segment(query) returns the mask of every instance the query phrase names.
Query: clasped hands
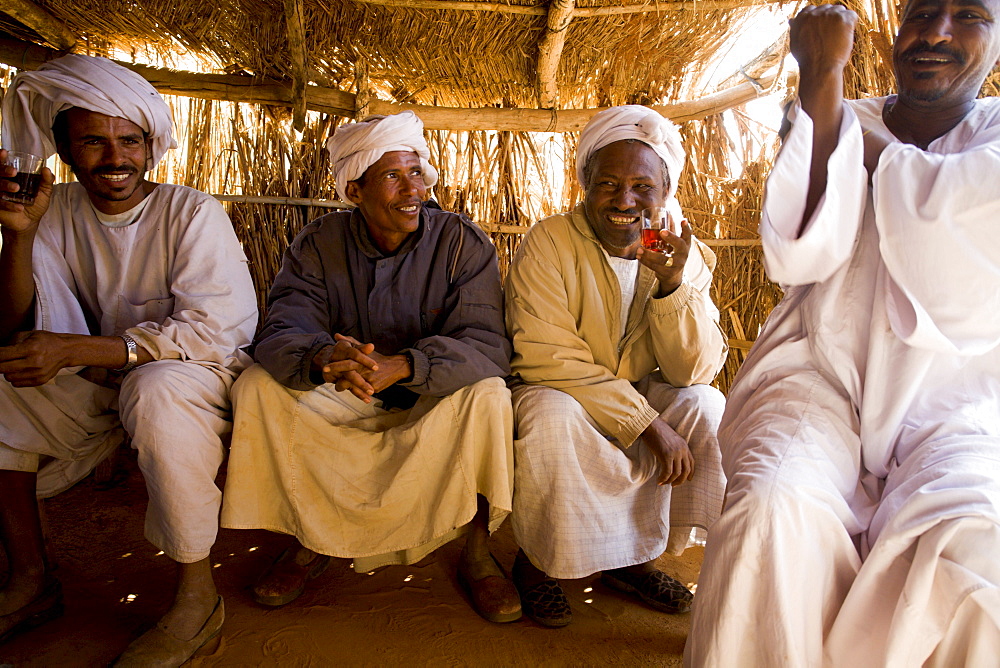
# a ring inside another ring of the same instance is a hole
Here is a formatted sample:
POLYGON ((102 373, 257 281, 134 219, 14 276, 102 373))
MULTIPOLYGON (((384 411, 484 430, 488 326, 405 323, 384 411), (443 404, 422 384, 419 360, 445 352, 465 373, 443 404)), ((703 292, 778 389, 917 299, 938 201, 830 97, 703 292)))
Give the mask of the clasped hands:
POLYGON ((313 368, 322 374, 324 382, 333 384, 337 391, 349 391, 367 404, 372 401, 372 395, 412 376, 413 370, 407 356, 402 354, 386 356, 376 352, 373 343, 362 343, 355 338, 334 333, 335 344, 326 346, 319 351, 312 360, 313 368))

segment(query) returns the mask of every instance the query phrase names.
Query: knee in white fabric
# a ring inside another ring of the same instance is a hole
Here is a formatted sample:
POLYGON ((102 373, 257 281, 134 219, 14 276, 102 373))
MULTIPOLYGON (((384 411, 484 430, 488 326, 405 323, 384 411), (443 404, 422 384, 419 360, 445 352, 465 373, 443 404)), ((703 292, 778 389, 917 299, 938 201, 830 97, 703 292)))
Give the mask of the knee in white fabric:
POLYGON ((30 452, 25 452, 13 449, 0 442, 0 471, 11 471, 33 473, 38 471, 40 459, 38 454, 30 452))

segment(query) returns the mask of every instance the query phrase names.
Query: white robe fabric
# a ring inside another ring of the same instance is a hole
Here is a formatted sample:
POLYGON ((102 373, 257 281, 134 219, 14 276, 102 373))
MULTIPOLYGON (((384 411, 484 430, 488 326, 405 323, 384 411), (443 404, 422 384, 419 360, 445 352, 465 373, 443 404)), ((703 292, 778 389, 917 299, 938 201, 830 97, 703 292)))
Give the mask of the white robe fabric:
POLYGON ((636 383, 636 388, 672 428, 687 441, 696 462, 694 479, 675 487, 657 485, 660 464, 641 438, 626 449, 603 433, 581 404, 564 391, 540 385, 521 385, 512 390, 517 424, 514 512, 511 517, 516 540, 533 564, 551 577, 571 579, 585 577, 596 572, 643 563, 660 557, 665 551, 680 555, 699 529, 702 534, 717 519, 725 488, 715 433, 724 408, 724 396, 716 389, 703 384, 677 389, 660 380, 656 372, 636 383))
POLYGON ((924 150, 894 141, 882 153, 869 190, 863 162, 863 132, 874 132, 893 139, 881 119, 884 98, 846 104, 838 145, 828 164, 829 187, 801 237, 795 238, 803 212, 812 138, 812 121, 799 109, 768 182, 761 232, 769 275, 787 290, 733 384, 719 437, 729 484, 724 514, 710 531, 685 658, 692 666, 823 666, 995 665, 1000 652, 1000 428, 1000 196, 1000 99, 980 99, 964 121, 924 150))
POLYGON ((77 183, 56 185, 48 212, 40 223, 32 253, 36 293, 35 328, 56 332, 110 336, 127 332, 156 359, 125 376, 120 392, 93 384, 78 374, 80 368, 64 369, 50 382, 35 388, 15 388, 0 380, 0 398, 7 407, 0 425, 0 469, 35 471, 41 456, 54 458, 39 471, 39 496, 52 496, 80 480, 118 445, 128 430, 151 496, 145 531, 149 540, 178 562, 196 561, 207 556, 215 537, 221 495, 213 481, 224 452, 219 436, 230 429, 228 389, 249 358, 239 347, 249 343, 257 321, 256 299, 244 256, 225 211, 215 199, 189 188, 161 184, 148 196, 142 213, 132 225, 112 228, 101 225, 84 189, 77 183))
POLYGON ((311 391, 298 391, 281 386, 261 365, 254 365, 241 376, 233 390, 235 421, 222 515, 222 526, 237 529, 259 528, 294 535, 304 547, 323 554, 353 558, 356 571, 367 572, 384 565, 414 563, 459 534, 477 512, 477 493, 489 500, 491 531, 510 513, 513 484, 512 419, 510 395, 501 378, 491 376, 442 398, 422 395, 411 409, 388 411, 324 384, 311 391))

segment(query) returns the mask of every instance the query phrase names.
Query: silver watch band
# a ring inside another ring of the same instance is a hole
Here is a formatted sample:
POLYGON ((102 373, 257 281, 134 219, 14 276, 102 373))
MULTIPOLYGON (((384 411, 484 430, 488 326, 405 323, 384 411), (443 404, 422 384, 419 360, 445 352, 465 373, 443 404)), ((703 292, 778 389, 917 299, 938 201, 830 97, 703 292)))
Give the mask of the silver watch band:
POLYGON ((135 340, 127 334, 121 334, 120 336, 127 348, 127 363, 122 367, 113 371, 124 374, 127 373, 136 367, 138 363, 137 345, 135 340))

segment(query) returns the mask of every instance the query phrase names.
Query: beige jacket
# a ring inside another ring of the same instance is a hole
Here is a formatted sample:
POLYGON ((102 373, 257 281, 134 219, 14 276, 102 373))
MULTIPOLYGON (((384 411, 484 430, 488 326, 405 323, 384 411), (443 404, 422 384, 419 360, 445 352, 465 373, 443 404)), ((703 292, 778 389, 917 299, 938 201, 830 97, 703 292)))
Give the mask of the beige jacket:
POLYGON ((505 288, 507 331, 513 342, 512 371, 526 383, 546 385, 566 392, 578 400, 604 432, 616 438, 625 447, 631 445, 658 414, 631 384, 658 368, 665 382, 677 387, 710 383, 721 369, 729 347, 718 323, 719 313, 709 294, 716 255, 698 241, 688 259, 682 284, 670 296, 652 299, 657 280, 653 272, 640 264, 635 296, 627 320, 625 337, 619 342, 621 291, 615 274, 579 205, 570 213, 552 216, 536 224, 523 240, 508 272, 505 288))

